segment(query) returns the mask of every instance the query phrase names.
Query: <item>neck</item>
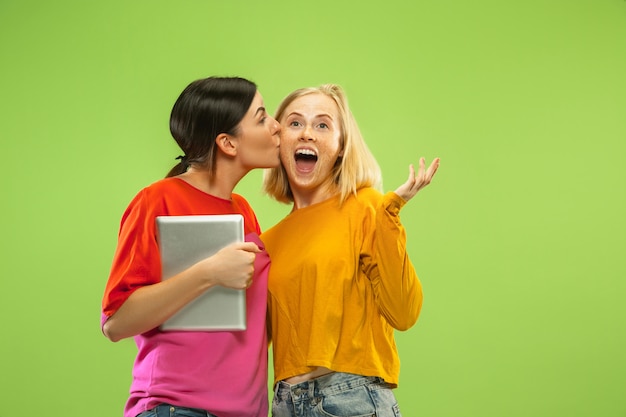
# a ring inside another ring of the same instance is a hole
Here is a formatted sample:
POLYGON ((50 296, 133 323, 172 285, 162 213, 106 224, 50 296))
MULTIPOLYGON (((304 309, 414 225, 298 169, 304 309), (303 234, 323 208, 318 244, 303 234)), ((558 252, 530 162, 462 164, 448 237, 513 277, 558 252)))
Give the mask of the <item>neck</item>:
POLYGON ((201 191, 219 198, 229 200, 235 187, 244 175, 233 172, 226 167, 217 167, 214 173, 205 168, 192 166, 187 171, 178 177, 182 179, 201 191))
POLYGON ((334 197, 339 194, 338 188, 334 184, 328 185, 322 185, 312 189, 296 189, 292 186, 291 191, 292 189, 294 203, 292 211, 320 203, 334 197))

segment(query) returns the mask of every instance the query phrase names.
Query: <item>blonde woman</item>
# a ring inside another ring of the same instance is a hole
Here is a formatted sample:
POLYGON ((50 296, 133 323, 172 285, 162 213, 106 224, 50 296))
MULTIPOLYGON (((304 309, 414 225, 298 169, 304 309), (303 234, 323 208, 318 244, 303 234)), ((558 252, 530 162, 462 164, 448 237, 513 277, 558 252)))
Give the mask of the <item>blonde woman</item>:
POLYGON ((399 217, 400 209, 421 189, 430 183, 440 163, 437 157, 426 170, 424 158, 420 159, 418 173, 410 165, 408 181, 394 192, 383 194, 379 191, 382 181, 379 167, 363 139, 340 86, 331 84, 295 90, 283 100, 275 116, 281 125, 281 166, 265 171, 264 190, 276 200, 294 205, 292 211, 281 221, 260 236, 272 261, 268 281, 268 305, 270 334, 274 355, 274 384, 273 416, 400 416, 397 402, 392 391, 398 384, 399 360, 394 338, 394 329, 407 330, 418 320, 422 302, 422 287, 406 251, 406 234, 399 217))

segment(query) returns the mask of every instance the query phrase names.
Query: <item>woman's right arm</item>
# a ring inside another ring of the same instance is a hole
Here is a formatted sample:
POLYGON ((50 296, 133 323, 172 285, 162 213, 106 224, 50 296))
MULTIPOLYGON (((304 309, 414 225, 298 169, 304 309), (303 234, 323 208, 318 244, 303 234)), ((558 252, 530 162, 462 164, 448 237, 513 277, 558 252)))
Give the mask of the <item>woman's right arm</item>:
POLYGON ((219 251, 214 255, 196 264, 175 276, 163 281, 136 289, 119 308, 103 325, 103 332, 109 339, 115 342, 153 329, 163 323, 188 303, 210 288, 217 285, 235 289, 245 289, 250 285, 254 269, 255 254, 260 251, 256 244, 249 242, 231 244, 219 251))

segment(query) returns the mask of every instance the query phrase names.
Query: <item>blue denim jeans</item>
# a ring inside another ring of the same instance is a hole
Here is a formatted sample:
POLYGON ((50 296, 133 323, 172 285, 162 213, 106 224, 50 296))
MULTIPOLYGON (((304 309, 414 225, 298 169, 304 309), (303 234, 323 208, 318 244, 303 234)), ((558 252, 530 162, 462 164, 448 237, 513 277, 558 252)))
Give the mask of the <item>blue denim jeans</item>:
POLYGON ((156 407, 150 410, 141 413, 136 417, 218 417, 205 411, 200 409, 180 407, 167 404, 161 404, 156 407))
POLYGON ((293 385, 282 382, 276 384, 272 406, 272 417, 401 417, 399 407, 390 386, 379 377, 367 377, 343 373, 333 373, 312 380, 293 385))

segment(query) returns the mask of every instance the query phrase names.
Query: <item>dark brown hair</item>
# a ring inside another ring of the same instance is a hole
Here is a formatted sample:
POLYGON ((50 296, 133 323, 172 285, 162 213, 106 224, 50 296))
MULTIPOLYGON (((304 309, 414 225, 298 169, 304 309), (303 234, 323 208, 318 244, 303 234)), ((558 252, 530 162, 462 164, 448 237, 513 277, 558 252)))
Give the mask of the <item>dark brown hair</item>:
POLYGON ((208 167, 213 173, 215 169, 216 145, 215 140, 218 135, 224 133, 232 135, 237 135, 240 122, 247 112, 257 91, 256 85, 251 81, 238 77, 210 77, 192 82, 186 87, 178 98, 172 109, 170 120, 170 131, 184 154, 178 158, 180 162, 170 170, 167 177, 178 175, 186 171, 191 164, 198 164, 208 167))

